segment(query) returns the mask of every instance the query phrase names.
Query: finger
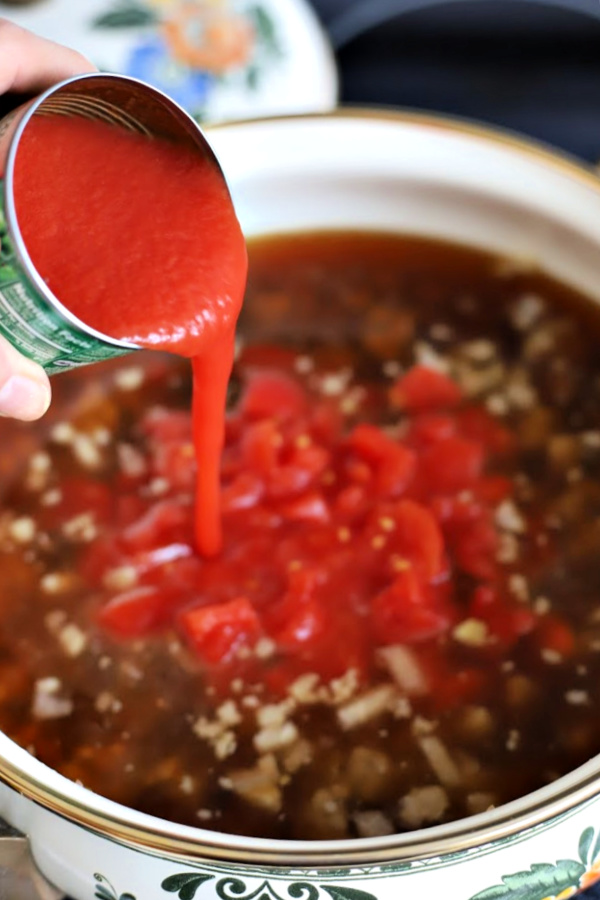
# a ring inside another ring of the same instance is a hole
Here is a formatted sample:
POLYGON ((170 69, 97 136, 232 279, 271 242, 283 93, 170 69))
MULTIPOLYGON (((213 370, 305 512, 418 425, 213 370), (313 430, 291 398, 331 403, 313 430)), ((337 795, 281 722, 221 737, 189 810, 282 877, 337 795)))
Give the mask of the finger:
POLYGON ((51 391, 48 376, 39 365, 18 353, 14 347, 0 336, 0 416, 15 418, 27 421, 38 419, 45 413, 49 406, 51 398, 51 391))
POLYGON ((0 94, 10 91, 17 93, 33 93, 38 92, 58 82, 78 74, 95 71, 95 67, 82 55, 76 51, 34 34, 0 17, 0 94))

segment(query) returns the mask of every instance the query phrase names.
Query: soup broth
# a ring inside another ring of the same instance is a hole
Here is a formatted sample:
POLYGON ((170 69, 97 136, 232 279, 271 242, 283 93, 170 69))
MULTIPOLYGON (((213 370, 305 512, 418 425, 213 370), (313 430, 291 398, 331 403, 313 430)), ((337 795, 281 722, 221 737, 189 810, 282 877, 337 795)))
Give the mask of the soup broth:
POLYGON ((34 448, 32 431, 20 431, 7 455, 0 514, 0 728, 51 767, 106 797, 167 819, 226 832, 286 839, 332 839, 393 833, 469 816, 532 791, 570 771, 600 750, 600 329, 596 306, 529 265, 425 238, 365 233, 317 233, 264 238, 250 243, 250 276, 240 327, 222 464, 223 551, 217 559, 203 560, 194 549, 193 526, 195 473, 189 408, 192 379, 184 362, 150 353, 60 377, 57 402, 34 448), (28 460, 15 475, 14 459, 25 446, 28 460))

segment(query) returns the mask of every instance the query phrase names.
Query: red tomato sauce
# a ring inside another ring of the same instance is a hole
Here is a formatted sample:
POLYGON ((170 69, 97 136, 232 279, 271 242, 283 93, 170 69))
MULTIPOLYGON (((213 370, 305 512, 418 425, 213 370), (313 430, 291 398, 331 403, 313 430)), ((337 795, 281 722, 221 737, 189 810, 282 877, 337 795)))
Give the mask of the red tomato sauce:
POLYGON ((234 331, 242 300, 247 268, 245 244, 222 174, 208 156, 202 161, 196 151, 98 122, 75 118, 34 116, 22 136, 15 169, 14 190, 19 226, 33 263, 56 297, 80 320, 105 335, 147 348, 167 350, 194 359, 194 432, 198 477, 196 534, 200 551, 208 556, 219 552, 221 541, 219 498, 219 462, 223 439, 225 396, 233 360, 234 331))

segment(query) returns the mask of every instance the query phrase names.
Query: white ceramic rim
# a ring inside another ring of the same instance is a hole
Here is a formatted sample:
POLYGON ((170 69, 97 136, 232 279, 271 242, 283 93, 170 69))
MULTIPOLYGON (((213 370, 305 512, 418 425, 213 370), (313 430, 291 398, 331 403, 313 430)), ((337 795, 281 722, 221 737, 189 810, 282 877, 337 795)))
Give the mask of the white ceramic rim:
MULTIPOLYGON (((366 864, 396 867, 411 861, 460 853, 523 834, 569 812, 591 800, 600 792, 600 755, 549 785, 491 811, 450 823, 399 835, 331 841, 279 841, 225 834, 170 822, 131 809, 102 797, 60 775, 33 757, 5 735, 0 733, 0 780, 33 802, 103 837, 132 848, 165 858, 199 862, 236 862, 249 867, 272 866, 292 868, 299 866, 316 866, 324 870, 342 865, 352 867, 366 864)), ((505 132, 454 119, 402 111, 349 108, 321 114, 310 114, 229 123, 212 127, 216 131, 236 129, 273 122, 339 118, 383 119, 405 125, 412 123, 445 133, 461 134, 491 145, 506 147, 578 182, 600 196, 600 181, 591 169, 566 156, 540 145, 505 132)))

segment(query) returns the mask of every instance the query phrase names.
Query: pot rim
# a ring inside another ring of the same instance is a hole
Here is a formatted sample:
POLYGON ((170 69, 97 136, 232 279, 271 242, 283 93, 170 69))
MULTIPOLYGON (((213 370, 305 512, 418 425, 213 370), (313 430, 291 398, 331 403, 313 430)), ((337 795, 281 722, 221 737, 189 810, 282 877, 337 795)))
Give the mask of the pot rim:
MULTIPOLYGON (((554 819, 568 815, 600 793, 600 754, 550 784, 520 798, 483 813, 446 824, 389 836, 328 841, 273 840, 225 834, 197 827, 185 826, 130 809, 74 783, 37 760, 0 732, 0 781, 41 807, 104 838, 156 856, 190 862, 239 863, 247 868, 311 866, 324 870, 332 867, 372 865, 394 868, 415 861, 465 853, 508 839, 518 840, 528 833, 550 825, 554 819)), ((314 120, 375 120, 423 127, 446 134, 455 133, 517 152, 581 183, 600 195, 600 180, 592 167, 548 146, 504 130, 449 116, 385 108, 350 106, 329 111, 233 121, 206 127, 210 143, 210 133, 283 122, 290 124, 314 120)))

